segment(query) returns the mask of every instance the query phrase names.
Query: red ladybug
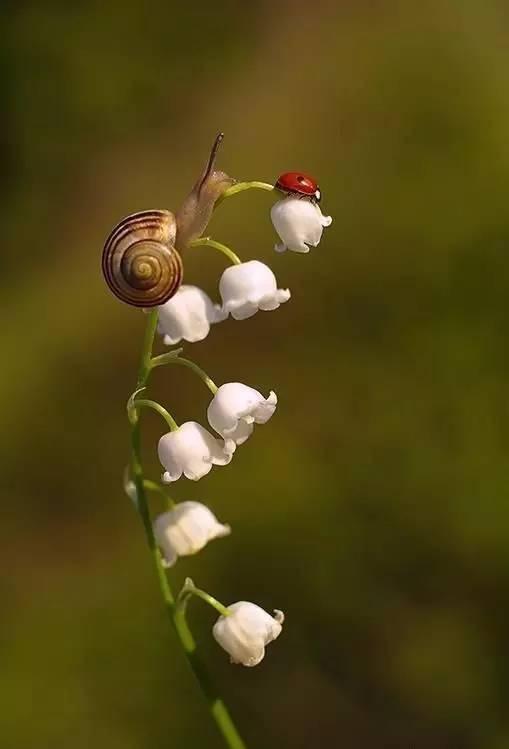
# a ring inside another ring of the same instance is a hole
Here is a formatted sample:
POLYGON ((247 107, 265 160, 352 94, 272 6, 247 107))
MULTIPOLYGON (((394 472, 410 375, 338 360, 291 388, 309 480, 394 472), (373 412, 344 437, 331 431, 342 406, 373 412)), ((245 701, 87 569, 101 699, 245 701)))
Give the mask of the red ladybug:
POLYGON ((289 194, 294 194, 309 198, 314 202, 320 202, 321 198, 321 194, 319 186, 315 179, 308 175, 298 172, 288 172, 279 176, 275 184, 275 188, 289 194))

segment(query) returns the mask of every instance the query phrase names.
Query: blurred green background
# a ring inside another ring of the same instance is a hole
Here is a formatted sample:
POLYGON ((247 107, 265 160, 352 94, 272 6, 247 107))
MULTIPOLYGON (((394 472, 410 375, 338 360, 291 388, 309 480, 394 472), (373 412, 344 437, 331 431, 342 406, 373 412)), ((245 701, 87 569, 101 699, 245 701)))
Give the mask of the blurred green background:
MULTIPOLYGON (((4 3, 0 65, 3 94, 1 306, 3 313, 1 385, 2 441, 0 744, 7 749, 154 749, 222 746, 166 620, 139 522, 120 485, 129 447, 125 403, 134 385, 144 317, 109 294, 100 274, 100 252, 109 228, 130 211, 156 207, 176 208, 196 177, 218 128, 226 132, 219 165, 237 179, 273 180, 280 172, 297 168, 320 177, 324 211, 335 217, 321 244, 307 256, 274 253, 268 193, 246 192, 222 204, 209 230, 242 256, 268 262, 293 295, 289 304, 241 323, 228 320, 186 351, 219 382, 237 379, 280 396, 277 416, 237 452, 233 463, 198 482, 177 482, 174 497, 207 502, 235 533, 174 568, 175 586, 187 575, 226 603, 244 599, 287 612, 284 633, 256 670, 231 666, 210 635, 215 612, 195 601, 189 614, 203 653, 252 748, 503 749, 509 746, 509 679, 508 330, 509 16, 503 0, 238 3, 216 3, 48 2, 4 3)), ((162 368, 155 373, 151 392, 181 420, 204 419, 208 391, 184 368, 162 368)), ((186 281, 204 286, 215 297, 224 259, 202 247, 186 257, 186 281)), ((162 422, 148 412, 144 438, 147 470, 153 478, 161 472, 154 452, 162 422)))

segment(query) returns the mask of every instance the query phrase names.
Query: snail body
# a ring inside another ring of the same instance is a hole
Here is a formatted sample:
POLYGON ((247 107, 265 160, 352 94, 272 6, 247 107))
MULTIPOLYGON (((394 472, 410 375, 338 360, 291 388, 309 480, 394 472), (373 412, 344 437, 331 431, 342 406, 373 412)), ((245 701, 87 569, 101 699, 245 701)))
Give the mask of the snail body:
POLYGON ((177 212, 176 216, 177 226, 177 247, 182 251, 189 243, 203 234, 209 222, 217 200, 221 197, 224 192, 235 183, 234 179, 228 176, 225 172, 214 169, 215 161, 218 149, 224 137, 223 133, 219 133, 214 143, 207 163, 201 175, 177 212))
POLYGON ((125 303, 138 307, 148 308, 162 305, 176 293, 183 280, 183 265, 181 253, 189 244, 203 233, 212 214, 216 201, 235 181, 223 172, 214 170, 215 156, 224 134, 220 133, 215 141, 205 169, 176 215, 167 210, 147 210, 131 214, 120 221, 112 230, 105 243, 102 256, 102 268, 105 279, 112 292, 125 303))

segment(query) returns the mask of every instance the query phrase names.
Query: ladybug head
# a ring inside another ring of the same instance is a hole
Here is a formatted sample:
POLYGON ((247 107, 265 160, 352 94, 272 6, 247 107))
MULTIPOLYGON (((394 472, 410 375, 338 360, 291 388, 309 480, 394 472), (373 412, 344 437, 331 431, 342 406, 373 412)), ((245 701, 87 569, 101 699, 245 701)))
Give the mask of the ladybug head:
POLYGON ((303 173, 297 172, 288 172, 279 176, 275 184, 275 188, 288 194, 294 194, 309 198, 314 202, 320 202, 321 198, 321 193, 318 184, 314 178, 303 173))

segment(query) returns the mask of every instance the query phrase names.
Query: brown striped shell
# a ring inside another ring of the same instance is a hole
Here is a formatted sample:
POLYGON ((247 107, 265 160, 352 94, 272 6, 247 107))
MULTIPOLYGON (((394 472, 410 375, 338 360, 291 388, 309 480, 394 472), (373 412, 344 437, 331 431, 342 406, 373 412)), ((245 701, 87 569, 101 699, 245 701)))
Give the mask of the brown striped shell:
POLYGON ((183 266, 180 255, 175 248, 176 222, 173 214, 165 210, 148 210, 129 215, 117 224, 105 242, 102 258, 102 268, 105 279, 112 292, 125 303, 139 307, 153 307, 163 304, 174 295, 182 282, 183 266))

